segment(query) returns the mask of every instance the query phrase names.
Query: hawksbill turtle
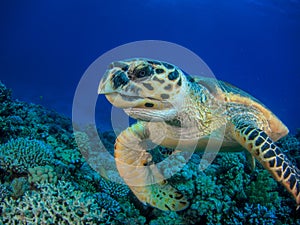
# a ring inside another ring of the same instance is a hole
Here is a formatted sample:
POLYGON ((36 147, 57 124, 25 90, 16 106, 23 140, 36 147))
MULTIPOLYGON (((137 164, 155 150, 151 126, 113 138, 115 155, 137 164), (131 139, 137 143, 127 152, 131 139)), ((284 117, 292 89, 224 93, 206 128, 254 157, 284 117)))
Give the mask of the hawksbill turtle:
POLYGON ((138 121, 120 133, 116 139, 114 152, 117 168, 121 176, 139 200, 162 210, 167 210, 177 211, 185 209, 189 206, 189 202, 183 194, 169 184, 157 168, 156 164, 151 164, 152 156, 145 143, 149 140, 157 145, 174 148, 178 151, 187 151, 194 147, 198 150, 204 150, 210 135, 223 127, 225 131, 223 136, 214 136, 222 142, 220 150, 225 152, 246 150, 252 161, 258 160, 266 170, 292 194, 299 209, 300 203, 300 172, 282 152, 275 142, 288 133, 287 127, 266 107, 251 95, 228 83, 211 78, 203 77, 192 77, 176 66, 166 62, 142 58, 135 58, 111 63, 99 84, 98 93, 104 94, 111 104, 122 109, 131 117, 138 121))

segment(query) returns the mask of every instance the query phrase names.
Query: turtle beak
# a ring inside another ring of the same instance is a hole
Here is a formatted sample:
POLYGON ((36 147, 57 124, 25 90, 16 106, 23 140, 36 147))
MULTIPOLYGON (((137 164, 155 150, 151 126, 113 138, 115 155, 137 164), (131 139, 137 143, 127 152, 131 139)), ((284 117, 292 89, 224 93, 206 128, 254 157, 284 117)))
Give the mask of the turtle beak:
POLYGON ((109 94, 115 92, 115 90, 113 90, 113 88, 111 84, 110 79, 106 79, 104 78, 106 77, 102 78, 98 87, 98 94, 109 94))
POLYGON ((117 70, 115 71, 107 70, 104 76, 100 82, 98 89, 98 94, 109 94, 116 93, 121 91, 122 87, 128 84, 129 80, 125 73, 123 71, 117 70))
POLYGON ((106 94, 104 95, 114 93, 116 92, 116 90, 113 86, 112 79, 113 76, 111 74, 111 70, 107 70, 104 75, 100 81, 98 88, 98 94, 106 94))

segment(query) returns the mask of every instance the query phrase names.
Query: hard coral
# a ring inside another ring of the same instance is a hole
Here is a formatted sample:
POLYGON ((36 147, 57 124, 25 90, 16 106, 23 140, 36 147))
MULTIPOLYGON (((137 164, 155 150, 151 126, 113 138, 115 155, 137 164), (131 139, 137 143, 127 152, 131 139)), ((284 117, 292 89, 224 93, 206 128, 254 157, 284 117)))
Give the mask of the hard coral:
POLYGON ((32 168, 30 168, 28 169, 29 175, 28 181, 31 183, 52 183, 56 184, 57 182, 57 175, 52 166, 47 165, 45 166, 39 166, 32 168))
POLYGON ((272 209, 275 205, 281 205, 281 199, 278 195, 278 192, 276 192, 277 185, 276 181, 272 178, 266 170, 263 170, 258 173, 256 180, 251 182, 250 184, 246 189, 246 193, 248 197, 248 202, 251 204, 259 204, 259 205, 267 207, 268 209, 272 209))
POLYGON ((45 184, 39 185, 39 191, 26 192, 22 198, 15 200, 11 198, 6 198, 4 202, 1 204, 3 212, 0 218, 0 223, 9 224, 25 224, 29 225, 38 224, 72 224, 76 225, 91 224, 99 224, 107 220, 107 215, 103 209, 98 205, 93 197, 82 192, 77 191, 71 183, 67 182, 59 182, 57 186, 50 184, 45 184))
MULTIPOLYGON (((252 204, 246 204, 243 210, 242 211, 238 211, 238 210, 234 212, 235 215, 230 222, 228 221, 227 220, 226 224, 239 224, 252 225, 254 224, 259 225, 263 224, 268 225, 276 224, 277 220, 274 210, 270 210, 266 207, 259 204, 256 205, 252 204)), ((277 223, 280 224, 282 223, 277 223)))
POLYGON ((118 198, 127 196, 129 192, 129 190, 128 186, 111 181, 104 179, 106 178, 101 178, 99 182, 100 189, 104 192, 112 196, 113 197, 118 198))
POLYGON ((17 138, 19 139, 14 139, 5 144, 0 147, 0 151, 1 167, 6 170, 19 174, 27 172, 28 168, 50 164, 53 162, 53 154, 51 146, 48 145, 42 141, 35 140, 31 140, 26 138, 17 138))
POLYGON ((109 214, 115 217, 117 216, 117 215, 121 210, 120 203, 114 199, 109 195, 105 193, 97 193, 93 195, 93 196, 99 205, 109 214))

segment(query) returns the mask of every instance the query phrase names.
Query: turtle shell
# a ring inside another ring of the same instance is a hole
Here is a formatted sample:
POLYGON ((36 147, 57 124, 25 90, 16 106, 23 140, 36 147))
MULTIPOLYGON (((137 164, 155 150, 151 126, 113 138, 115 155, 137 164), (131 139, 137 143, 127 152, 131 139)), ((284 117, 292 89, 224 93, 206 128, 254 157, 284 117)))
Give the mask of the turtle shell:
POLYGON ((235 103, 244 105, 249 106, 249 110, 253 106, 257 111, 253 110, 254 113, 258 111, 262 113, 257 117, 259 118, 263 115, 268 123, 269 129, 264 131, 273 139, 271 140, 276 141, 282 137, 288 134, 288 129, 278 117, 274 115, 270 109, 269 109, 263 104, 258 100, 248 93, 244 91, 229 83, 212 78, 202 77, 195 77, 194 80, 199 84, 205 87, 216 99, 221 100, 227 103, 235 103))

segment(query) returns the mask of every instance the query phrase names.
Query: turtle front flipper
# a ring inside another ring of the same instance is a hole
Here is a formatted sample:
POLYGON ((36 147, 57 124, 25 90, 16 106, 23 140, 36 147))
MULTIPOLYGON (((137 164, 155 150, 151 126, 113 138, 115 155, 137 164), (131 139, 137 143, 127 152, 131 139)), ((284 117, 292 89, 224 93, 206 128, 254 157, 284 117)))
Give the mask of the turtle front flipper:
POLYGON ((151 154, 147 152, 147 140, 149 137, 150 133, 146 123, 141 123, 141 122, 133 125, 122 132, 117 138, 115 145, 115 156, 117 168, 121 176, 139 200, 144 203, 148 203, 153 206, 162 210, 180 211, 188 207, 189 203, 181 193, 170 185, 167 182, 154 164, 151 164, 152 158, 151 154))
POLYGON ((282 152, 278 146, 272 141, 264 131, 259 129, 252 125, 247 125, 236 125, 234 128, 234 134, 238 142, 245 148, 262 164, 264 168, 268 170, 274 178, 284 186, 292 195, 296 201, 297 205, 297 210, 300 206, 300 172, 282 152))

